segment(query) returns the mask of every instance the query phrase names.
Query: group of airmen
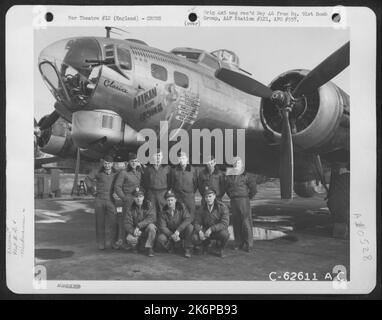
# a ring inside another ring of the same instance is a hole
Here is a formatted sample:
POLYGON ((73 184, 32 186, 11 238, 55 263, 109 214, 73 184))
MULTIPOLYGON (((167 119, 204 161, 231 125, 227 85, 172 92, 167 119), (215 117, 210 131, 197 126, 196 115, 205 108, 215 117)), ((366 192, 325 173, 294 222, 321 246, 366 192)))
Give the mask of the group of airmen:
POLYGON ((154 256, 154 250, 172 252, 177 248, 183 248, 185 257, 190 259, 193 249, 200 255, 209 251, 212 240, 216 242, 214 254, 224 258, 224 249, 229 239, 228 227, 230 219, 228 207, 221 200, 226 192, 230 199, 231 219, 234 233, 235 249, 250 252, 253 247, 252 221, 250 201, 256 193, 256 181, 244 171, 242 159, 235 158, 232 170, 226 174, 219 170, 214 157, 210 157, 204 169, 197 173, 196 169, 189 164, 186 152, 178 152, 179 165, 172 167, 163 163, 163 153, 158 149, 149 164, 143 167, 138 160, 136 154, 129 153, 127 167, 117 172, 113 165, 114 159, 110 156, 104 156, 102 169, 88 175, 85 180, 87 187, 95 196, 96 241, 99 249, 123 249, 135 252, 144 252, 150 257, 154 256), (201 206, 196 211, 195 196, 197 189, 202 196, 201 206), (122 210, 116 209, 122 206, 122 210))

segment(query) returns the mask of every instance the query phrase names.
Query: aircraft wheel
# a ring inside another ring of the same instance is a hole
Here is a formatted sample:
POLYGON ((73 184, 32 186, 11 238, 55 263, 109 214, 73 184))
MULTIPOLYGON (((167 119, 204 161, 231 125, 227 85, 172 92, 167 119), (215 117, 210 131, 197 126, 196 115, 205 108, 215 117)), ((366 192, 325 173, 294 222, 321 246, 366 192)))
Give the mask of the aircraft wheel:
POLYGON ((335 177, 334 181, 331 181, 330 186, 329 194, 327 204, 331 214, 333 223, 334 223, 333 230, 333 236, 340 238, 348 238, 349 234, 350 207, 350 173, 346 172, 335 177))

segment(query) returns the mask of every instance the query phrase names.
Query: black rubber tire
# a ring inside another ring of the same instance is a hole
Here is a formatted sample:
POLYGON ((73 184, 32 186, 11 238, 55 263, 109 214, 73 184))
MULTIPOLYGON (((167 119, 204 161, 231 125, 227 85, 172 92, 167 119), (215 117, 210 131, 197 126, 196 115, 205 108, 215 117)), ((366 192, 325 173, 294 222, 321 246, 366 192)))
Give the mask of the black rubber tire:
POLYGON ((329 209, 334 223, 349 223, 350 217, 350 173, 346 172, 338 176, 333 183, 331 181, 329 197, 327 203, 329 209))
POLYGON ((299 196, 304 198, 308 198, 312 197, 317 193, 315 189, 315 180, 310 180, 312 181, 296 182, 294 184, 294 192, 299 196))

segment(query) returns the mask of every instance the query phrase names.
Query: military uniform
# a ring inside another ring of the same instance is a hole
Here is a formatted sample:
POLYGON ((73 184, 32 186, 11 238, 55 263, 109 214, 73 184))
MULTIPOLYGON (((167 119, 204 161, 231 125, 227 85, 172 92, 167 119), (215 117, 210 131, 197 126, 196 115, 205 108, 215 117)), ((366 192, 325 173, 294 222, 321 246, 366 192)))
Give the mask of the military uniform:
POLYGON ((157 213, 161 212, 166 203, 164 196, 169 187, 169 181, 170 167, 167 165, 160 165, 156 168, 154 165, 150 164, 144 169, 142 180, 142 185, 146 192, 146 198, 155 206, 157 213))
POLYGON ((191 221, 195 220, 194 219, 195 213, 195 193, 197 189, 197 174, 194 168, 188 163, 184 169, 179 165, 171 169, 170 176, 170 181, 171 187, 176 195, 177 200, 184 203, 191 216, 191 221))
POLYGON ((93 172, 85 178, 85 183, 90 190, 94 190, 95 186, 95 209, 96 231, 96 239, 99 249, 107 248, 111 248, 116 238, 116 210, 113 197, 113 187, 116 175, 112 169, 109 175, 102 169, 97 172, 93 172))
POLYGON ((159 246, 168 250, 173 246, 174 242, 172 241, 171 236, 175 231, 178 231, 181 239, 184 240, 184 247, 188 249, 192 248, 192 240, 193 226, 191 223, 191 217, 186 207, 181 203, 177 201, 175 209, 172 214, 168 206, 166 205, 160 215, 159 220, 158 226, 159 230, 159 235, 157 239, 157 242, 159 246))
POLYGON ((205 201, 202 206, 197 213, 195 218, 194 227, 194 234, 193 236, 194 244, 198 246, 202 244, 207 245, 210 240, 217 240, 220 242, 219 249, 224 249, 226 244, 229 239, 229 234, 228 230, 229 222, 229 211, 226 205, 220 201, 215 199, 213 206, 209 207, 205 201), (199 232, 201 231, 206 232, 209 228, 212 232, 208 238, 204 241, 200 239, 199 232))
POLYGON ((212 172, 211 173, 207 167, 200 171, 198 178, 198 190, 202 196, 206 187, 207 186, 211 187, 215 190, 217 199, 220 200, 222 199, 225 193, 225 180, 223 172, 221 172, 215 165, 214 171, 212 172))
POLYGON ((118 213, 118 241, 125 239, 125 235, 124 222, 127 210, 130 208, 133 202, 133 197, 132 193, 141 183, 142 171, 139 166, 135 171, 129 165, 126 170, 120 171, 115 181, 114 190, 115 192, 123 202, 123 208, 122 213, 118 213))
POLYGON ((140 208, 134 201, 131 206, 127 211, 125 219, 125 229, 127 236, 127 242, 130 246, 135 247, 136 239, 139 247, 152 248, 154 244, 156 233, 156 228, 155 224, 156 220, 156 214, 155 209, 152 204, 148 201, 145 200, 140 208), (137 240, 134 235, 134 231, 137 227, 142 233, 137 240))
POLYGON ((249 249, 253 248, 253 230, 252 232, 253 223, 250 204, 250 200, 256 193, 256 181, 245 172, 237 175, 227 175, 225 181, 226 181, 225 186, 227 194, 230 198, 230 202, 232 214, 232 221, 235 240, 237 246, 249 249))

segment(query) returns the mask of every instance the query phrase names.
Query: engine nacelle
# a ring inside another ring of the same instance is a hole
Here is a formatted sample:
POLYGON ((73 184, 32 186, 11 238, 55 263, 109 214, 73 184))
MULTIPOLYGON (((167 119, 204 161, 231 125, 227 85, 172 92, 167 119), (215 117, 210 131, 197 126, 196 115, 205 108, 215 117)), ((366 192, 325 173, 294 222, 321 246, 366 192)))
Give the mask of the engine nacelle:
POLYGON ((138 141, 139 133, 125 123, 121 117, 115 112, 108 110, 96 110, 88 111, 84 110, 80 111, 74 112, 72 118, 72 136, 75 143, 82 148, 97 149, 95 148, 107 150, 114 146, 138 146, 145 141, 138 141))
POLYGON ((37 140, 37 143, 41 151, 45 153, 62 157, 72 157, 76 155, 76 147, 74 146, 70 131, 70 124, 61 118, 59 118, 52 126, 42 131, 40 135, 37 140))
MULTIPOLYGON (((290 112, 291 126, 296 131, 292 133, 293 141, 296 151, 301 150, 312 152, 328 153, 337 150, 342 149, 349 150, 349 117, 350 111, 349 96, 332 82, 328 82, 315 91, 303 97, 303 107, 298 114, 290 112)), ((267 131, 267 135, 274 143, 281 139, 282 122, 281 110, 268 99, 262 99, 261 106, 261 120, 264 127, 267 131)), ((293 70, 282 74, 272 81, 270 85, 272 90, 293 90, 304 76, 308 73, 308 70, 293 70)))

